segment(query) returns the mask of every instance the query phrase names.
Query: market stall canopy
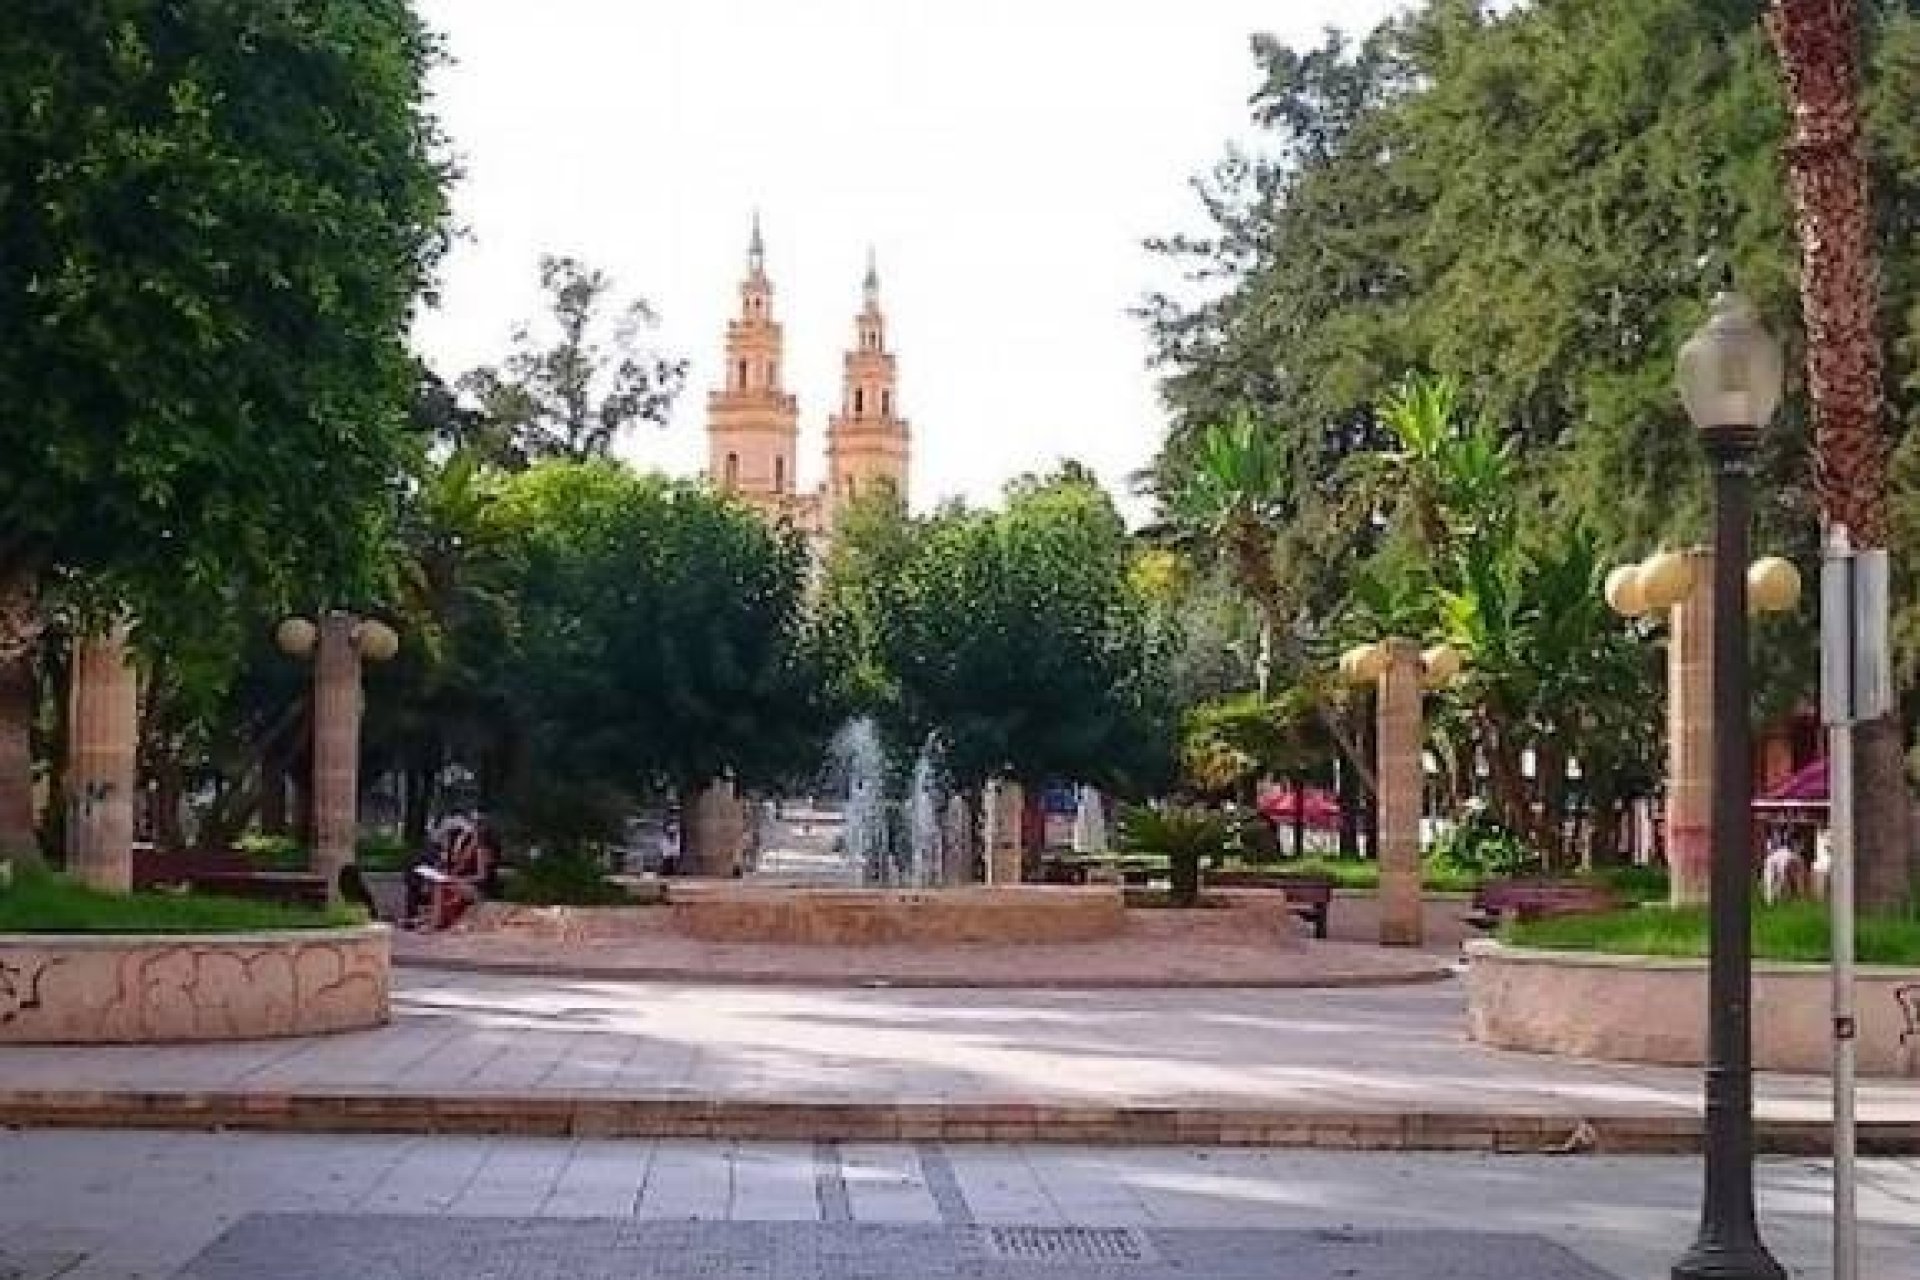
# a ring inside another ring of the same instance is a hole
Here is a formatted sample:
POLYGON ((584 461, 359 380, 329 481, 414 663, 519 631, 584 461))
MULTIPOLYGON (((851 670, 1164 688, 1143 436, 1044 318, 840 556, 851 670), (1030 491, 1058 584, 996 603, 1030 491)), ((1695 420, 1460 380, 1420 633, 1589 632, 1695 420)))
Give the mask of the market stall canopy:
POLYGON ((1808 764, 1756 799, 1754 806, 1763 809, 1797 809, 1826 808, 1829 798, 1828 763, 1824 758, 1808 764))
POLYGON ((1309 787, 1302 789, 1286 786, 1271 786, 1261 793, 1258 803, 1259 812, 1270 821, 1279 824, 1292 824, 1299 813, 1304 825, 1320 829, 1333 829, 1338 827, 1340 819, 1340 804, 1332 794, 1322 789, 1309 787))

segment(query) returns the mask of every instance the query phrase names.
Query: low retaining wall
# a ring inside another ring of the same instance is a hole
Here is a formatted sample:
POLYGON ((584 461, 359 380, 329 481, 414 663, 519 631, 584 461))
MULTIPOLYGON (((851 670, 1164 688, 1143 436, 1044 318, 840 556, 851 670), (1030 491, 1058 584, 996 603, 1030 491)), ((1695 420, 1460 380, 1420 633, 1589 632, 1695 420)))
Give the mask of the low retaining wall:
POLYGON ((730 882, 675 881, 667 891, 675 930, 704 941, 839 945, 1080 942, 1116 937, 1125 926, 1125 909, 1117 886, 988 886, 930 890, 762 888, 730 882))
POLYGON ((384 925, 230 934, 0 934, 0 1043, 125 1043, 239 1040, 309 1035, 378 1026, 389 1020, 390 936, 384 925))
MULTIPOLYGON (((1513 948, 1488 939, 1467 943, 1468 1028, 1472 1039, 1499 1047, 1613 1060, 1695 1066, 1704 1060, 1707 1021, 1706 964, 1700 960, 1513 948)), ((1763 962, 1755 963, 1753 989, 1753 1063, 1759 1069, 1825 1074, 1830 1067, 1830 970, 1824 965, 1763 962)), ((1858 1066, 1863 1075, 1920 1077, 1920 971, 1864 965, 1857 973, 1858 1066)))

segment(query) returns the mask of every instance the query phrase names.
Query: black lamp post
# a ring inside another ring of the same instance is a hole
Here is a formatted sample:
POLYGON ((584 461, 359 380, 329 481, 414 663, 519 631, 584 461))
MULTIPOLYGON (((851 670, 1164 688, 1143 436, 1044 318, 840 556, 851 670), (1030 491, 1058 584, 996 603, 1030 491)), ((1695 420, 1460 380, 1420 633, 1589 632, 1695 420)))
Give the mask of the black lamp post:
POLYGON ((1751 900, 1752 896, 1750 672, 1745 568, 1749 558, 1753 462, 1759 434, 1779 403, 1783 374, 1780 347, 1761 326, 1751 304, 1734 292, 1717 294, 1709 321, 1682 346, 1678 364, 1679 390, 1688 414, 1700 432, 1713 470, 1714 542, 1712 625, 1713 685, 1709 1001, 1709 1035, 1705 1082, 1705 1181, 1701 1220, 1695 1240, 1673 1269, 1674 1280, 1784 1280, 1785 1272, 1758 1237, 1753 1184, 1754 1147, 1751 1052, 1751 900))

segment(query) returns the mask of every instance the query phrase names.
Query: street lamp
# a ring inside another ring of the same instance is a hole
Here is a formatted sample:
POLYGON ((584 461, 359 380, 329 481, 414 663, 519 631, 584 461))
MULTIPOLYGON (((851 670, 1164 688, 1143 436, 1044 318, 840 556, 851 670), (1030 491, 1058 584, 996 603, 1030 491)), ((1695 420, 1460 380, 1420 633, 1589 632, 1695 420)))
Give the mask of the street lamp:
POLYGON ((1380 938, 1382 945, 1418 946, 1423 939, 1419 833, 1424 789, 1422 690, 1442 688, 1458 677, 1462 664, 1460 652, 1445 644, 1423 650, 1412 640, 1391 637, 1348 650, 1339 660, 1339 672, 1348 683, 1377 689, 1376 789, 1379 811, 1378 835, 1380 938))
POLYGON ((1747 588, 1754 456, 1760 432, 1780 400, 1784 366, 1778 343, 1762 328, 1751 304, 1735 292, 1717 294, 1707 323, 1682 346, 1677 365, 1681 400, 1701 436, 1712 468, 1714 520, 1711 644, 1713 672, 1713 746, 1710 896, 1709 1029, 1705 1084, 1705 1183, 1701 1219, 1695 1241, 1673 1267, 1674 1280, 1784 1280, 1785 1272, 1759 1239, 1754 1202, 1751 1040, 1751 747, 1747 588))
POLYGON ((397 656, 399 636, 386 624, 338 609, 322 613, 317 620, 292 616, 276 627, 275 644, 293 658, 313 658, 314 668, 312 711, 313 737, 311 794, 313 803, 310 866, 325 879, 330 894, 338 894, 341 869, 354 860, 358 821, 358 781, 363 661, 384 662, 397 656))
MULTIPOLYGON (((1705 906, 1710 900, 1714 698, 1713 665, 1711 658, 1713 554, 1710 548, 1698 547, 1680 551, 1662 551, 1635 564, 1617 567, 1607 575, 1604 594, 1609 607, 1626 618, 1663 619, 1670 629, 1667 648, 1668 754, 1665 806, 1666 855, 1669 872, 1671 906, 1705 906)), ((1768 556, 1749 566, 1746 576, 1749 614, 1790 611, 1799 598, 1800 576, 1790 561, 1768 556)))

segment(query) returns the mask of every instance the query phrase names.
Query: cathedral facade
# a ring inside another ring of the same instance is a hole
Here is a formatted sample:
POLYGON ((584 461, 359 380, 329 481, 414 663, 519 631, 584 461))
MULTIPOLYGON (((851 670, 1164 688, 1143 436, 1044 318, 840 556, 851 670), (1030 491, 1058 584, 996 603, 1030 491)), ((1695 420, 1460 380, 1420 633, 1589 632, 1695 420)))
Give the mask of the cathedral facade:
POLYGON ((830 536, 839 513, 859 497, 883 490, 906 502, 910 455, 910 431, 897 402, 895 356, 887 349, 877 271, 870 257, 862 289, 862 305, 854 320, 854 346, 844 354, 841 407, 827 419, 827 479, 817 488, 802 492, 797 484, 798 399, 786 390, 782 375, 784 336, 773 310, 773 288, 766 272, 764 244, 757 216, 751 234, 738 316, 727 323, 722 381, 708 397, 709 479, 719 488, 734 495, 771 520, 785 520, 817 542, 830 536))

